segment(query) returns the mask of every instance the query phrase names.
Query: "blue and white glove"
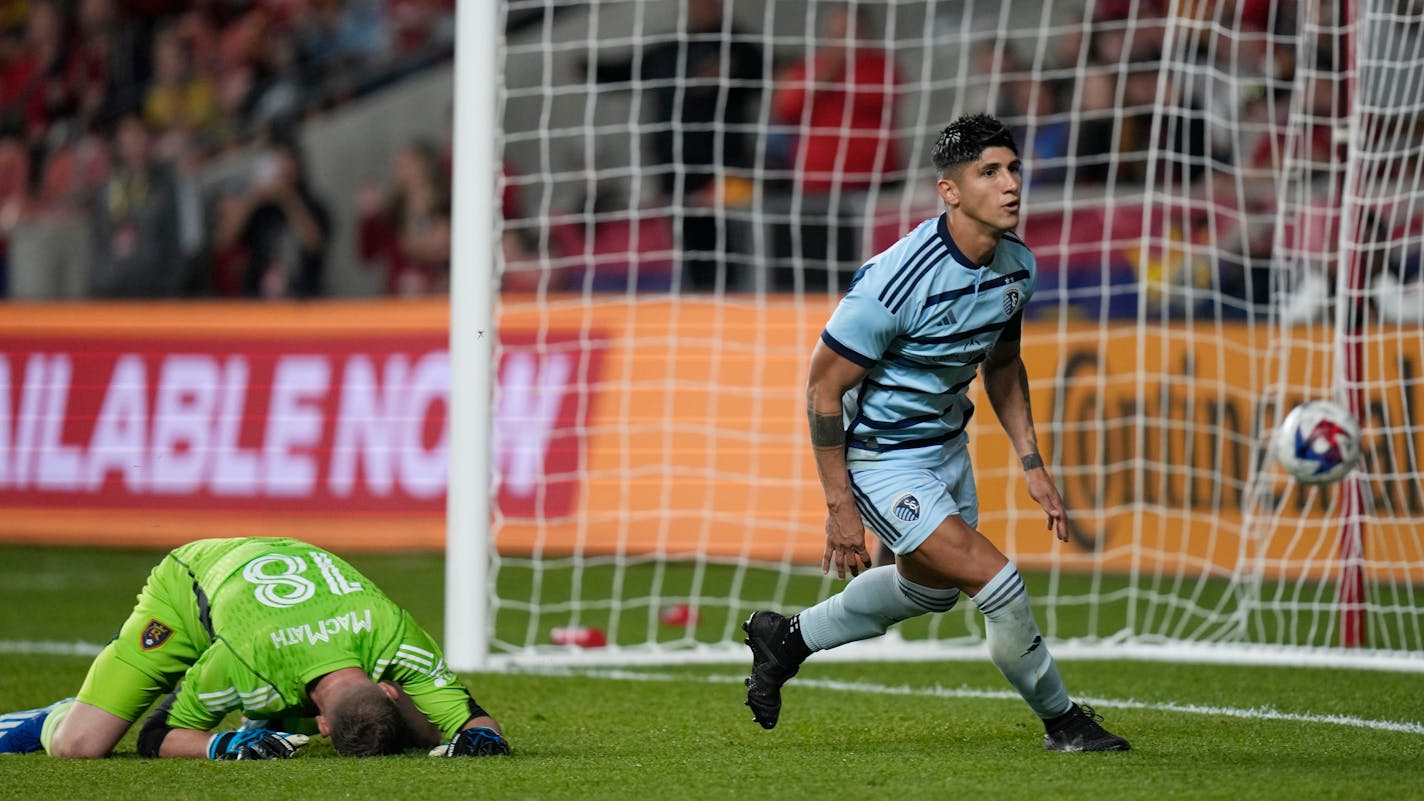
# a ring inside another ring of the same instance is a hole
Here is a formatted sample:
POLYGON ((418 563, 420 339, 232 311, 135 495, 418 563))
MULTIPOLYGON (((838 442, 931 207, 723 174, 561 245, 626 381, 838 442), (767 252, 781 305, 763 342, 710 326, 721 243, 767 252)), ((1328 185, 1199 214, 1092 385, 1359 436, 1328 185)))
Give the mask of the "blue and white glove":
POLYGON ((309 737, 303 734, 295 734, 264 729, 239 729, 217 733, 210 738, 207 749, 208 758, 214 760, 242 760, 287 759, 295 755, 299 749, 308 743, 309 737))
POLYGON ((430 757, 459 757, 463 756, 474 757, 504 755, 508 755, 512 752, 507 741, 494 729, 485 727, 462 730, 451 742, 440 745, 430 751, 430 757))

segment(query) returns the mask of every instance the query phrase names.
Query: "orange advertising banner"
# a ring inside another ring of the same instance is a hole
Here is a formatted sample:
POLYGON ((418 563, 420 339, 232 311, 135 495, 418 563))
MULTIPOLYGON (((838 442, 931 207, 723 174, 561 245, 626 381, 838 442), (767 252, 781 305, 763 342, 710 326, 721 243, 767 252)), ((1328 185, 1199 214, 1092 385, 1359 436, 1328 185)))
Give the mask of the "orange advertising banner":
POLYGON ((0 310, 0 535, 11 541, 113 545, 170 546, 202 536, 295 535, 337 547, 433 547, 443 542, 445 454, 440 445, 449 385, 445 304, 183 304, 11 305, 0 310))
MULTIPOLYGON (((8 541, 167 546, 203 536, 270 534, 301 537, 335 549, 440 548, 444 541, 445 458, 448 453, 448 308, 445 302, 8 306, 0 314, 0 537, 8 541)), ((502 305, 492 459, 497 478, 494 535, 504 553, 692 556, 819 562, 824 507, 805 432, 804 384, 809 354, 834 301, 609 296, 589 305, 577 299, 508 300, 502 305)), ((1039 436, 1071 511, 1074 538, 1066 546, 1051 539, 982 393, 971 395, 980 411, 970 429, 984 532, 1022 564, 1063 561, 1130 571, 1191 562, 1229 571, 1246 555, 1289 560, 1303 529, 1328 540, 1330 511, 1299 503, 1273 522, 1292 536, 1243 535, 1248 477, 1267 410, 1263 389, 1277 380, 1307 386, 1320 365, 1303 358, 1285 378, 1267 374, 1265 330, 1241 325, 1148 328, 1070 321, 1027 324, 1023 345, 1039 436)), ((1399 391, 1371 398, 1379 413, 1414 421, 1420 357, 1417 345, 1378 343, 1369 369, 1399 391)), ((1424 515, 1418 483, 1379 478, 1371 489, 1403 514, 1424 515)), ((1398 433, 1368 445, 1377 463, 1423 446, 1398 433)), ((1328 355, 1328 341, 1305 342, 1305 351, 1328 355)))

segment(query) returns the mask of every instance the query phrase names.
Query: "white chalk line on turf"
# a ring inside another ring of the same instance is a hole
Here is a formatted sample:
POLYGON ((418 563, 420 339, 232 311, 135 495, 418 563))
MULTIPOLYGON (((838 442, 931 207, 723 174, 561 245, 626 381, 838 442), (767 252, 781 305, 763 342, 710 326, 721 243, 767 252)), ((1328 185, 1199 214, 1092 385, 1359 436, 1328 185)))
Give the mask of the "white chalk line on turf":
MULTIPOLYGON (((1424 723, 1368 719, 1355 716, 1286 712, 1267 707, 1246 708, 1089 697, 1082 697, 1081 701, 1106 709, 1134 709, 1257 720, 1327 724, 1374 730, 1424 735, 1424 723)), ((796 686, 851 693, 950 699, 1018 700, 1020 696, 1013 691, 969 688, 896 686, 801 677, 796 680, 796 686)), ((596 679, 669 682, 684 681, 717 684, 742 684, 745 675, 696 675, 611 669, 579 669, 563 667, 542 669, 532 668, 526 672, 548 675, 582 676, 596 679)), ((85 642, 0 640, 0 653, 93 657, 103 646, 85 642)))
POLYGON ((95 657, 102 649, 103 645, 76 641, 22 640, 0 640, 0 653, 10 654, 95 657))
MULTIPOLYGON (((1159 711, 1183 714, 1226 717, 1243 719, 1337 725, 1372 730, 1424 735, 1424 722, 1379 720, 1343 715, 1286 712, 1263 706, 1249 708, 1212 706, 1171 702, 1151 702, 1132 699, 1115 699, 1095 697, 1080 697, 1081 701, 1100 708, 1159 711)), ((936 685, 929 687, 896 686, 822 679, 795 679, 795 686, 861 694, 959 699, 1020 700, 1016 692, 1005 690, 985 690, 966 687, 950 688, 936 685)), ((697 675, 602 669, 586 670, 574 669, 528 670, 532 673, 579 676, 599 679, 672 682, 677 681, 742 685, 746 675, 697 675)))

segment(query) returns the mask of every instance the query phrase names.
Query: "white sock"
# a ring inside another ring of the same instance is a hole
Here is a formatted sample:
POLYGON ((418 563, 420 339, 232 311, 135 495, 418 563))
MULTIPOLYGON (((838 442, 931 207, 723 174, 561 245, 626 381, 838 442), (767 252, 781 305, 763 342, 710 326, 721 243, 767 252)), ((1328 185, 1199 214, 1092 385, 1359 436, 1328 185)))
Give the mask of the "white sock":
POLYGON ((1048 649, 1035 622, 1025 586, 1014 564, 1010 561, 972 600, 985 616, 987 642, 992 661, 1040 718, 1047 719, 1063 714, 1070 708, 1071 702, 1048 649))
POLYGON ((936 589, 916 584, 901 576, 894 565, 886 565, 868 570, 855 578, 840 592, 799 614, 800 632, 807 646, 813 651, 822 650, 884 634, 890 625, 928 612, 945 612, 954 606, 960 594, 956 588, 936 589))

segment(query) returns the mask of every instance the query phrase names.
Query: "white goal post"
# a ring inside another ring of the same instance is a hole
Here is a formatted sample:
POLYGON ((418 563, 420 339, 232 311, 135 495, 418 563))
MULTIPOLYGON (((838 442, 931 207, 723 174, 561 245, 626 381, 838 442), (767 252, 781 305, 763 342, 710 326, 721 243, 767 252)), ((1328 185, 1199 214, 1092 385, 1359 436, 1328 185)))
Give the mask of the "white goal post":
MULTIPOLYGON (((1073 519, 1071 543, 1052 542, 982 392, 970 434, 984 530, 1024 571, 1043 629, 1060 655, 1424 668, 1424 91, 1424 1, 1351 0, 1337 6, 1296 0, 851 0, 627 0, 598 3, 512 0, 458 6, 446 652, 459 670, 556 661, 621 663, 744 660, 739 623, 754 608, 801 609, 839 587, 819 573, 824 506, 804 428, 804 384, 810 348, 854 269, 938 209, 928 156, 939 129, 961 113, 990 111, 1014 129, 1027 169, 1020 234, 1038 257, 1041 282, 1026 315, 1024 344, 1038 433, 1073 519), (1293 484, 1267 455, 1272 429, 1292 404, 1330 397, 1352 408, 1364 427, 1364 462, 1344 482, 1314 489, 1293 484)), ((947 658, 982 654, 982 625, 970 603, 952 613, 909 621, 895 635, 837 651, 845 659, 947 658)))
POLYGON ((446 597, 447 620, 468 621, 467 628, 451 624, 446 640, 446 658, 454 665, 475 666, 485 663, 489 654, 489 606, 490 430, 494 341, 494 253, 498 225, 492 189, 496 183, 497 122, 495 77, 499 72, 496 3, 466 3, 456 6, 457 37, 454 114, 452 184, 454 234, 451 243, 450 401, 448 415, 451 441, 447 498, 446 597))

